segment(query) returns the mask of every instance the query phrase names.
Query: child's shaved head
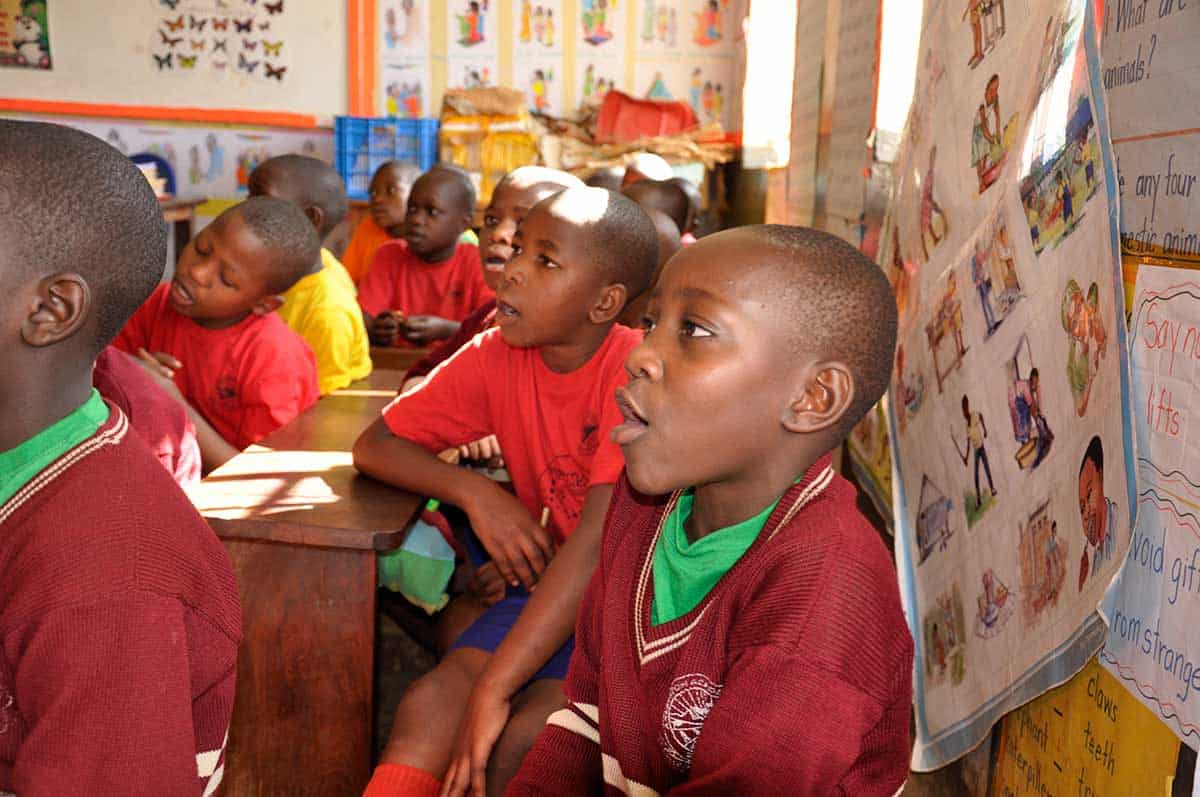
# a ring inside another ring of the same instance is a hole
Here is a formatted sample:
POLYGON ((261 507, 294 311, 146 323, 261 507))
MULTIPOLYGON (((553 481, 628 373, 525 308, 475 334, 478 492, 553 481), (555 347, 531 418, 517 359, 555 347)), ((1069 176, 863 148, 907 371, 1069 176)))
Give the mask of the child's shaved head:
POLYGON ((497 189, 501 186, 508 186, 519 189, 531 189, 535 191, 576 188, 585 187, 585 183, 577 177, 565 171, 538 166, 522 166, 510 172, 497 184, 497 189))
POLYGON ((649 295, 653 290, 663 266, 681 247, 680 233, 673 220, 660 210, 652 209, 643 209, 653 224, 657 233, 658 255, 655 268, 644 291, 638 295, 631 294, 618 320, 622 324, 634 328, 641 327, 649 301, 649 295))
POLYGON ((646 209, 652 208, 661 211, 670 217, 682 234, 688 224, 690 208, 688 196, 678 184, 671 180, 658 181, 652 180, 642 180, 623 187, 622 193, 646 209))
POLYGON ((474 213, 477 199, 476 190, 469 174, 461 168, 455 165, 447 163, 438 163, 418 178, 417 184, 427 180, 433 180, 452 186, 454 199, 457 208, 463 212, 470 214, 474 213))
POLYGON ((341 178, 331 165, 315 158, 294 154, 272 157, 259 165, 250 176, 248 185, 251 196, 272 196, 292 202, 309 212, 308 208, 320 208, 320 217, 311 219, 318 227, 318 233, 323 240, 348 214, 348 201, 341 178))
POLYGON ((300 208, 291 202, 266 196, 255 196, 225 211, 221 216, 238 215, 258 240, 275 253, 274 261, 269 264, 268 282, 273 293, 283 293, 308 272, 320 251, 320 241, 313 226, 300 208))
POLYGON ((835 430, 839 442, 884 394, 889 382, 897 332, 897 316, 894 297, 882 269, 842 238, 810 228, 782 225, 754 225, 722 233, 741 235, 763 246, 750 269, 757 269, 770 284, 772 294, 791 321, 787 345, 796 354, 804 353, 825 360, 841 360, 850 370, 854 385, 853 399, 835 430))
POLYGON ((583 245, 591 261, 605 271, 608 283, 625 285, 628 297, 638 296, 647 289, 657 267, 658 257, 657 232, 653 223, 637 204, 625 196, 600 188, 583 187, 566 190, 540 203, 538 207, 577 226, 585 239, 583 245))
POLYGON ((46 276, 63 272, 78 273, 87 282, 96 323, 95 351, 105 347, 160 280, 166 262, 167 232, 158 201, 139 169, 116 149, 88 134, 55 124, 0 120, 0 279, 7 287, 15 283, 14 277, 46 276))

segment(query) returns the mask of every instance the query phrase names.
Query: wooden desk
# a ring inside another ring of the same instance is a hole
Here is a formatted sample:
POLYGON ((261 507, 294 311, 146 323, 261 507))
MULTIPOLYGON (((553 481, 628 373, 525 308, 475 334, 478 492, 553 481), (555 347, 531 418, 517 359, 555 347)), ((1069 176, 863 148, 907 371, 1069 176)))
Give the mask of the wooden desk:
POLYGON ((160 200, 160 206, 165 222, 173 227, 175 256, 177 260, 190 240, 195 218, 195 210, 197 206, 207 201, 207 198, 202 198, 160 200))
MULTIPOLYGON (((230 554, 241 592, 244 638, 239 654, 237 694, 228 747, 222 795, 360 795, 369 779, 372 750, 372 694, 376 612, 376 552, 397 547, 420 509, 421 499, 361 476, 352 468, 352 444, 395 392, 373 389, 367 379, 326 397, 303 415, 217 469, 189 493, 230 554)), ((384 370, 376 379, 395 379, 384 370)))
POLYGON ((406 348, 370 346, 370 354, 374 367, 389 370, 406 371, 426 356, 429 352, 429 348, 406 348))

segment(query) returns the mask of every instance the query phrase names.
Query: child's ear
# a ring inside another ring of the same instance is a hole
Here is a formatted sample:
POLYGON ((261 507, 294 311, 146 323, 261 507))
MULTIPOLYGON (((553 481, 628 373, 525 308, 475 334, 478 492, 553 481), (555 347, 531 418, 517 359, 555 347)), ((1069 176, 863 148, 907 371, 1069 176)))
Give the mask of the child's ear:
POLYGON ((35 305, 22 324, 21 331, 22 339, 30 346, 40 347, 55 344, 75 334, 83 325, 89 313, 91 301, 89 286, 83 277, 74 273, 61 273, 44 278, 38 285, 35 305))
POLYGON ((326 215, 324 209, 316 205, 309 205, 303 209, 306 216, 310 221, 318 232, 322 229, 326 215))
POLYGON ((603 324, 611 322, 619 316, 626 303, 628 296, 628 290, 623 284, 615 283, 603 287, 597 300, 589 312, 589 320, 595 324, 603 324))
POLYGON ((826 430, 835 425, 845 414, 853 400, 855 391, 852 375, 848 367, 840 362, 818 363, 810 369, 806 378, 785 409, 782 421, 783 426, 789 431, 802 434, 809 434, 826 430))
POLYGON ((263 297, 252 307, 252 312, 259 315, 266 315, 279 309, 284 303, 285 299, 283 295, 279 294, 274 294, 263 297))

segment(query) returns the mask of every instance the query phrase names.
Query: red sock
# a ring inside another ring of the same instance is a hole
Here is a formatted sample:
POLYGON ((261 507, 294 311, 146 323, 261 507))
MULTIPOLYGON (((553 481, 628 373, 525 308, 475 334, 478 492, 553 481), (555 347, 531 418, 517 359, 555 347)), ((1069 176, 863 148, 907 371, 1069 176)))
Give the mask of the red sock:
POLYGON ((437 797, 441 787, 441 781, 424 770, 411 766, 385 763, 377 766, 369 783, 362 797, 437 797))

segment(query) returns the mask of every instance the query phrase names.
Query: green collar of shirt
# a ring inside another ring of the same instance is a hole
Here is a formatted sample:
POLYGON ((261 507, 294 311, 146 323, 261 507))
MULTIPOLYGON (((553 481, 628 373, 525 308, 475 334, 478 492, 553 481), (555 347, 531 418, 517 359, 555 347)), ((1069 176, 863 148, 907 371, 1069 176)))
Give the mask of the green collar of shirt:
POLYGON ((651 610, 651 623, 656 626, 677 619, 692 610, 705 598, 720 579, 738 561, 759 535, 778 503, 778 499, 751 518, 709 534, 694 543, 689 542, 685 529, 686 520, 690 517, 693 501, 693 492, 689 490, 680 496, 673 509, 664 522, 663 529, 655 548, 652 570, 654 592, 651 610))
POLYGON ((93 387, 90 398, 69 415, 38 433, 14 448, 0 453, 0 505, 6 502, 18 491, 55 460, 94 434, 109 417, 109 408, 93 387))

